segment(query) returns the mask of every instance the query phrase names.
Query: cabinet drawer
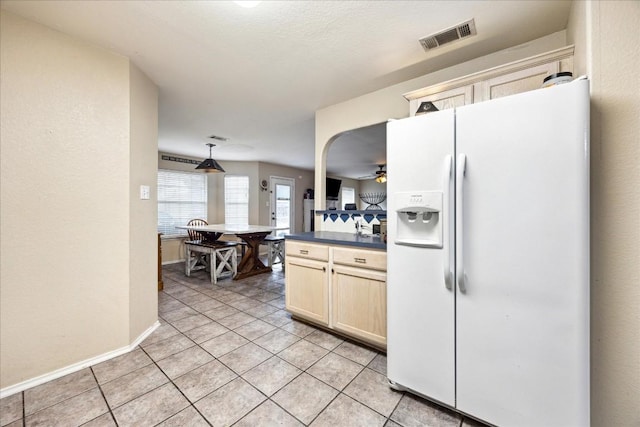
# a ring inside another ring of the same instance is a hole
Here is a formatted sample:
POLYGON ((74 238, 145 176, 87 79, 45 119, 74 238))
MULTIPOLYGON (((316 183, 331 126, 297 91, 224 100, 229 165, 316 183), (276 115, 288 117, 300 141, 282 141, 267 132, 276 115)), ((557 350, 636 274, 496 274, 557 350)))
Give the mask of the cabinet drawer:
POLYGON ((286 256, 293 256, 324 261, 328 261, 329 250, 328 246, 287 240, 285 246, 286 256))
POLYGON ((387 257, 385 251, 375 251, 349 248, 333 247, 333 261, 335 264, 339 264, 365 268, 380 270, 386 271, 387 265, 387 257))

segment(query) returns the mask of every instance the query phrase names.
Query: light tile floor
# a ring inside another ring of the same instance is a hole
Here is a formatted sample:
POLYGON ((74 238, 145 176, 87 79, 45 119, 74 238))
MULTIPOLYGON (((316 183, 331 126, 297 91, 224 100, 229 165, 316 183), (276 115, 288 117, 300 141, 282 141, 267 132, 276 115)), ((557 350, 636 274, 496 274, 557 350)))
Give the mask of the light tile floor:
POLYGON ((473 421, 412 395, 391 390, 386 382, 386 356, 380 352, 292 319, 284 309, 284 276, 279 266, 274 266, 274 273, 255 276, 241 281, 223 280, 213 287, 206 272, 195 273, 189 278, 184 276, 181 263, 164 268, 164 291, 159 293, 159 313, 161 325, 138 347, 129 353, 0 400, 0 426, 7 426, 210 426, 406 426, 481 426, 473 421))

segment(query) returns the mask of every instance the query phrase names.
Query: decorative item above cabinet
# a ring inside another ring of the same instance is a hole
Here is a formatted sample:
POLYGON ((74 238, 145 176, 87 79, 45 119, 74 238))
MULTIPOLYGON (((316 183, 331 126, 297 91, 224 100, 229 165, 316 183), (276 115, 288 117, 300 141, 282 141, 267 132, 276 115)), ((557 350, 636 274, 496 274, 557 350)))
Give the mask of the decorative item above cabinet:
POLYGON ((414 116, 421 113, 420 106, 426 102, 430 102, 439 110, 453 108, 540 88, 545 77, 560 72, 573 71, 573 63, 574 45, 569 46, 475 73, 407 93, 403 95, 409 102, 410 116, 414 116))

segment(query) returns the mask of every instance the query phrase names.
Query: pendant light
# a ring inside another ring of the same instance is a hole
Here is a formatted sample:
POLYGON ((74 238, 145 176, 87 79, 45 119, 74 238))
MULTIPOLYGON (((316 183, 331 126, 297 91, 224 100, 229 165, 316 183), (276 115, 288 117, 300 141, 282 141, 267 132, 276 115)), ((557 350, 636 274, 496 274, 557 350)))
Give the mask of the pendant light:
POLYGON ((205 160, 196 167, 196 170, 201 170, 207 173, 212 173, 225 172, 225 171, 216 160, 212 159, 211 149, 216 144, 208 143, 209 148, 210 152, 209 158, 205 160))

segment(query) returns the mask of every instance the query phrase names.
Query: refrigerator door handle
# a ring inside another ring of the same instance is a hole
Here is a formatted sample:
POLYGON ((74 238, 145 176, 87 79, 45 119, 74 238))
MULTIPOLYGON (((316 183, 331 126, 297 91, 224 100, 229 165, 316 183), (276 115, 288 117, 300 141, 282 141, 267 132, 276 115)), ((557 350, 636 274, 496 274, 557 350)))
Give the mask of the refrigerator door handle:
POLYGON ((465 293, 466 291, 464 267, 463 254, 464 250, 463 241, 464 232, 463 231, 464 214, 463 203, 463 196, 464 182, 466 163, 466 154, 459 154, 456 169, 456 249, 456 278, 460 292, 465 293))
POLYGON ((446 214, 447 220, 446 225, 443 221, 443 247, 444 251, 443 256, 443 266, 445 287, 450 291, 452 288, 453 275, 451 269, 452 242, 450 240, 450 226, 449 222, 450 218, 450 198, 451 176, 451 172, 452 156, 448 154, 445 158, 443 177, 443 191, 444 195, 443 206, 441 215, 443 220, 446 214))

